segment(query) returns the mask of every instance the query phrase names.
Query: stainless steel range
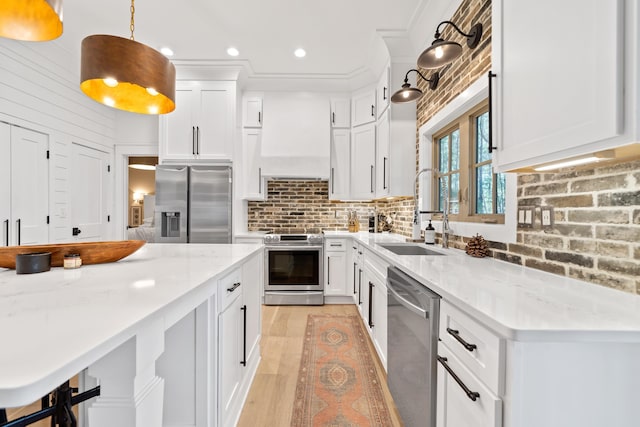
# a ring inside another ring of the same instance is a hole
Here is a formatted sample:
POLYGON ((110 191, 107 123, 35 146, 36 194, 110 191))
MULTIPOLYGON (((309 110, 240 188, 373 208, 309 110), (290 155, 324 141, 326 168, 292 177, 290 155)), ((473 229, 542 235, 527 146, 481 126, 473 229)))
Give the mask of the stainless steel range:
POLYGON ((264 304, 269 305, 324 305, 323 250, 324 237, 320 232, 309 234, 294 231, 278 234, 269 234, 264 237, 265 251, 265 293, 264 304))

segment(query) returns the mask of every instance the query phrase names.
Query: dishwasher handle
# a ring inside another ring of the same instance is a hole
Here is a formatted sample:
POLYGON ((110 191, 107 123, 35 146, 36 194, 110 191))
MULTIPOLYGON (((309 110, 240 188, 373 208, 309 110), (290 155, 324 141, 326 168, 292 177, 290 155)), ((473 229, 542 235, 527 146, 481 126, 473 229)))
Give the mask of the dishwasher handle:
POLYGON ((399 282, 389 277, 387 279, 387 286, 388 290, 403 306, 416 314, 428 319, 429 317, 428 311, 421 308, 413 304, 403 297, 398 293, 398 284, 399 282))

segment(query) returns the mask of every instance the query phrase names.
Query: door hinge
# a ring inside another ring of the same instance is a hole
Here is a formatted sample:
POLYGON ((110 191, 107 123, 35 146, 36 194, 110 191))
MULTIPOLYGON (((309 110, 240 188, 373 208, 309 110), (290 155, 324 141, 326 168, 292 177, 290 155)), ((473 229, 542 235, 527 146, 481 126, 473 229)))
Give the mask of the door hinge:
POLYGON ((48 214, 46 218, 46 223, 49 224, 50 224, 50 217, 48 214))
POLYGON ((109 165, 107 165, 107 172, 110 172, 111 170, 111 166, 109 165))
POLYGON ((110 222, 110 215, 107 215, 107 222, 110 222))
POLYGON ((50 152, 48 149, 46 152, 46 159, 50 159, 50 152))

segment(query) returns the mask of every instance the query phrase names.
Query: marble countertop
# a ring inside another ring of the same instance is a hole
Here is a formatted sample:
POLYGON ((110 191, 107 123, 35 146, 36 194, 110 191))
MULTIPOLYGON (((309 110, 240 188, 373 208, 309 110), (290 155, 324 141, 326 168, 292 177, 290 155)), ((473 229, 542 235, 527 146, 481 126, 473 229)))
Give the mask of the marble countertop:
POLYGON ((397 255, 384 248, 380 244, 406 241, 406 237, 393 234, 360 232, 325 231, 326 237, 348 237, 356 240, 375 252, 391 264, 400 268, 458 307, 506 338, 521 341, 595 341, 640 342, 640 296, 514 264, 490 258, 474 258, 457 249, 444 249, 438 245, 427 245, 430 249, 447 254, 443 256, 417 256, 397 255))
POLYGON ((198 244, 147 244, 135 253, 116 263, 83 266, 75 270, 55 268, 48 272, 28 275, 17 275, 14 270, 0 269, 0 335, 2 351, 0 351, 0 408, 26 404, 53 389, 133 336, 137 327, 153 316, 162 316, 168 327, 215 292, 216 279, 240 265, 249 256, 262 250, 262 245, 251 244, 218 245, 198 244))

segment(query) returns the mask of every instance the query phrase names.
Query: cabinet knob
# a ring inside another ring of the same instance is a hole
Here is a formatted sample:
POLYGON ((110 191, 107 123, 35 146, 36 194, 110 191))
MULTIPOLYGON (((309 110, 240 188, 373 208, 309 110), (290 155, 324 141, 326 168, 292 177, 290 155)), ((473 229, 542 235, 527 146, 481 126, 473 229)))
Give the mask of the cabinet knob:
POLYGON ((72 235, 75 236, 79 235, 81 232, 81 230, 77 227, 73 227, 72 230, 72 235))

